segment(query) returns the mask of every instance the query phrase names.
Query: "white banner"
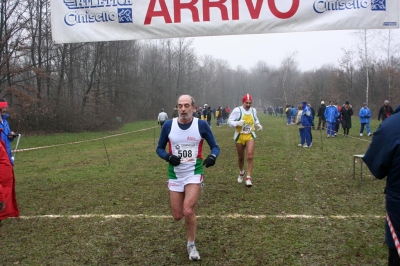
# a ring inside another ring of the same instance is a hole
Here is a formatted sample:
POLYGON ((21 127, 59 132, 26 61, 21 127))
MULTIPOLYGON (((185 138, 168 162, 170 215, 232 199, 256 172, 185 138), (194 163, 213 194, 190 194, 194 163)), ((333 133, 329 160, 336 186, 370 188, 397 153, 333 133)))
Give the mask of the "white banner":
POLYGON ((387 29, 399 27, 399 0, 252 0, 51 0, 51 12, 52 36, 55 43, 91 42, 142 39, 152 39, 225 35, 256 34, 268 33, 364 29, 387 29))

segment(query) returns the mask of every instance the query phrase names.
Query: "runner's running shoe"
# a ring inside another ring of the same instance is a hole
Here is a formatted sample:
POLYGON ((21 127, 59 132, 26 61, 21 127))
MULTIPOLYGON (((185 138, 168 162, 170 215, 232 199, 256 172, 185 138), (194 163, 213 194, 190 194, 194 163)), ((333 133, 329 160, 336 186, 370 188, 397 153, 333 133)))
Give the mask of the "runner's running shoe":
POLYGON ((200 256, 199 253, 196 248, 195 245, 191 245, 187 247, 188 255, 189 255, 189 259, 193 261, 197 261, 200 260, 200 256))
POLYGON ((237 178, 238 183, 242 183, 243 181, 244 174, 239 174, 238 179, 237 178))
POLYGON ((251 177, 247 177, 246 180, 246 186, 248 187, 252 187, 251 177))

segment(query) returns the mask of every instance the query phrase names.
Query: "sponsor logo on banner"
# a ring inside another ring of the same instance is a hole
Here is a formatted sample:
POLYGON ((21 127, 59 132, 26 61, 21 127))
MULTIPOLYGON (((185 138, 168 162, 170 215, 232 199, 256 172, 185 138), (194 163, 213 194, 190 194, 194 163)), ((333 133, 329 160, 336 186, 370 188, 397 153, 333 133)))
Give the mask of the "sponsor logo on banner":
POLYGON ((69 9, 74 10, 67 13, 64 17, 64 21, 66 25, 71 26, 82 23, 94 23, 109 22, 128 23, 132 23, 132 0, 64 0, 64 4, 69 9), (97 8, 102 8, 102 11, 96 12, 97 8), (104 8, 110 9, 105 12, 104 8))
POLYGON ((318 0, 314 2, 313 8, 316 13, 324 13, 330 11, 342 11, 352 9, 365 9, 369 8, 373 11, 386 11, 386 0, 318 0))

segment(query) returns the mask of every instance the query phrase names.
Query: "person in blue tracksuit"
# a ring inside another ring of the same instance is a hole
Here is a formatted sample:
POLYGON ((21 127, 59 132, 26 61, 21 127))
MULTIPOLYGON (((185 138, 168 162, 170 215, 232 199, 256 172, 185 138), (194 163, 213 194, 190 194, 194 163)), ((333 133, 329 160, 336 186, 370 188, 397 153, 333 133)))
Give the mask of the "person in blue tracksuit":
POLYGON ((370 130, 370 122, 371 112, 366 102, 364 102, 362 107, 359 112, 360 121, 361 125, 360 132, 360 136, 363 136, 364 127, 366 127, 368 136, 371 136, 372 134, 370 130))
POLYGON ((387 216, 385 230, 385 241, 389 249, 388 265, 392 266, 396 265, 400 265, 400 257, 395 245, 394 234, 391 233, 388 220, 390 221, 393 227, 395 234, 400 238, 400 153, 400 105, 395 109, 395 113, 386 119, 384 123, 381 123, 378 129, 373 135, 371 143, 362 159, 376 178, 383 179, 386 177, 386 186, 385 190, 386 198, 386 206, 387 216))
POLYGON ((307 102, 302 102, 303 109, 301 122, 304 127, 304 130, 305 144, 307 144, 302 147, 311 147, 312 145, 311 127, 313 126, 313 118, 311 110, 307 102))
POLYGON ((328 106, 326 108, 324 114, 327 124, 327 137, 334 137, 335 135, 335 129, 338 116, 339 118, 339 113, 337 107, 335 106, 333 101, 330 101, 328 106))

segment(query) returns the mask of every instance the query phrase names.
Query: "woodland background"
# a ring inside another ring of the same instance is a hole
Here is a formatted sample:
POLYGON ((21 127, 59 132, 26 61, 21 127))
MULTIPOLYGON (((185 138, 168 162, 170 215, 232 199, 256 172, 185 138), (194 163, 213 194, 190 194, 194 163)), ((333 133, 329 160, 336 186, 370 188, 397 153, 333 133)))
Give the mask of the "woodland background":
POLYGON ((32 1, 0 0, 0 96, 9 102, 10 122, 15 132, 56 132, 111 129, 117 127, 122 123, 156 118, 160 108, 164 108, 170 116, 179 94, 191 94, 199 105, 206 103, 213 107, 222 106, 234 107, 239 104, 243 93, 251 93, 255 100, 254 107, 295 105, 304 100, 317 107, 321 101, 335 100, 341 105, 348 99, 357 113, 363 102, 368 102, 371 110, 377 117, 377 111, 387 98, 395 108, 400 102, 400 74, 399 37, 392 30, 367 30, 354 32, 358 38, 358 46, 351 50, 343 50, 343 56, 338 59, 338 64, 326 65, 312 71, 299 70, 295 52, 282 59, 280 66, 274 68, 264 61, 258 61, 250 70, 239 66, 232 68, 229 62, 208 56, 198 56, 191 39, 174 39, 65 44, 56 46, 51 40, 50 11, 49 2, 38 0, 32 1))

